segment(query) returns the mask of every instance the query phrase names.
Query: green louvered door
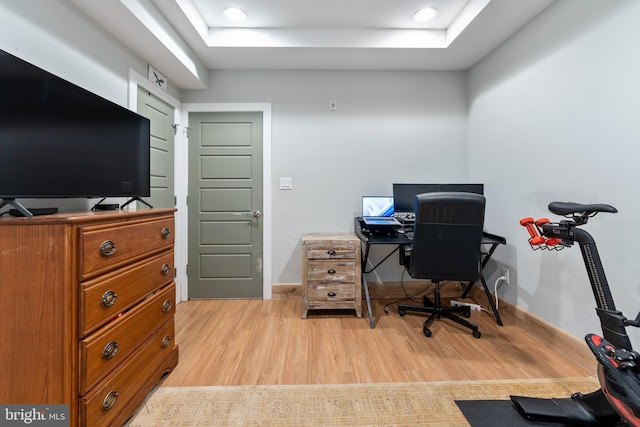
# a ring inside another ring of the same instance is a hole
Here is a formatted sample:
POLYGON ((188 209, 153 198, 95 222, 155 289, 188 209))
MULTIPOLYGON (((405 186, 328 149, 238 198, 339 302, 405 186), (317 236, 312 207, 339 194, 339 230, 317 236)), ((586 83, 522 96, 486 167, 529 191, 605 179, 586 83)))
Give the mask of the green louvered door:
POLYGON ((143 199, 155 208, 171 208, 175 206, 174 180, 174 108, 155 97, 142 88, 138 88, 137 112, 150 120, 151 140, 150 145, 151 197, 143 199))

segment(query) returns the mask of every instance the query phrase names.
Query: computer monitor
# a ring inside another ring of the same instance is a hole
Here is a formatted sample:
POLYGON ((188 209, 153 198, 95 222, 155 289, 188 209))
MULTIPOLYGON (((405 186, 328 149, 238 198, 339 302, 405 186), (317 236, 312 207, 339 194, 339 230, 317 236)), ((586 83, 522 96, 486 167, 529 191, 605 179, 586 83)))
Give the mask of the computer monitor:
POLYGON ((400 183, 393 183, 394 212, 399 213, 409 213, 414 211, 415 196, 418 194, 437 192, 467 192, 479 194, 483 194, 483 184, 422 184, 400 183))
POLYGON ((399 213, 406 213, 414 211, 415 196, 418 194, 436 192, 440 191, 440 184, 421 184, 399 183, 394 183, 393 186, 394 212, 399 213))
POLYGON ((392 196, 362 196, 362 217, 392 217, 394 214, 394 200, 392 196))

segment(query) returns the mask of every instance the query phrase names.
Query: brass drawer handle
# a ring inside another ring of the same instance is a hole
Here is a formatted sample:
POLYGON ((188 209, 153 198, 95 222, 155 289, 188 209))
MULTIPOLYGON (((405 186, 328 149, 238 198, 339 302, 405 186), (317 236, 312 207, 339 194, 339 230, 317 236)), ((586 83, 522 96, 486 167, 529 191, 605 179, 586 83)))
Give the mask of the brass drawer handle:
POLYGON ((162 349, 166 349, 170 344, 171 340, 171 337, 167 335, 163 337, 161 347, 162 349))
POLYGON ((102 405, 103 410, 105 411, 109 411, 115 404, 118 397, 118 393, 114 390, 112 390, 112 391, 108 393, 106 397, 104 399, 102 405))
POLYGON ((101 300, 101 305, 106 308, 113 306, 117 300, 118 295, 115 291, 111 290, 105 292, 102 297, 101 300))
POLYGON ((165 227, 163 227, 161 231, 161 235, 163 239, 168 239, 170 235, 170 232, 169 228, 165 227))
POLYGON ((172 301, 167 299, 168 300, 165 300, 162 306, 162 311, 166 313, 167 312, 171 310, 172 306, 172 301))
POLYGON ((328 255, 333 256, 337 253, 336 252, 335 250, 328 250, 327 253, 328 255))
POLYGON ((164 263, 162 266, 162 274, 165 276, 169 274, 171 270, 171 269, 168 263, 164 263))
POLYGON ((111 341, 104 347, 102 355, 103 359, 108 360, 112 359, 116 354, 117 353, 119 348, 119 344, 115 341, 111 341))
POLYGON ((106 240, 101 244, 100 249, 101 254, 106 257, 112 256, 116 251, 116 246, 114 242, 109 240, 106 240))
POLYGON ((337 295, 336 292, 329 292, 327 295, 330 297, 335 297, 337 295))
POLYGON ((329 269, 328 272, 328 274, 335 274, 336 272, 336 270, 334 269, 329 269))

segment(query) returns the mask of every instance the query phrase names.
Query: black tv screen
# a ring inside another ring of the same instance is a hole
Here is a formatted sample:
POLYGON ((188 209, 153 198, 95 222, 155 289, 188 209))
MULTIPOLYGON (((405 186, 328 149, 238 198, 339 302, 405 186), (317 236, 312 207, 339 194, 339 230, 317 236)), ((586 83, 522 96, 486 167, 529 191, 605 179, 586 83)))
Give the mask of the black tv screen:
POLYGON ((150 197, 150 124, 148 119, 39 68, 8 53, 0 50, 0 199, 27 198, 150 197))
POLYGON ((439 192, 469 192, 483 195, 484 190, 484 185, 480 183, 472 183, 468 184, 460 183, 447 184, 433 183, 393 183, 394 212, 414 212, 415 197, 417 194, 439 192))

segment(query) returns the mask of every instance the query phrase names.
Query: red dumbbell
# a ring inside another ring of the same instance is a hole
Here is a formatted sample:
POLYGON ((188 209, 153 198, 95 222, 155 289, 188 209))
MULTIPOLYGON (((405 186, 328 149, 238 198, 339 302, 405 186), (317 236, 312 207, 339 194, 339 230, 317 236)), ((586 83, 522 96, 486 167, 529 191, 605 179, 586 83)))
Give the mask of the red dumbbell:
POLYGON ((520 224, 525 227, 526 227, 531 237, 528 242, 532 245, 540 245, 545 243, 545 239, 539 235, 538 230, 534 224, 534 220, 530 217, 527 217, 520 220, 520 224))

